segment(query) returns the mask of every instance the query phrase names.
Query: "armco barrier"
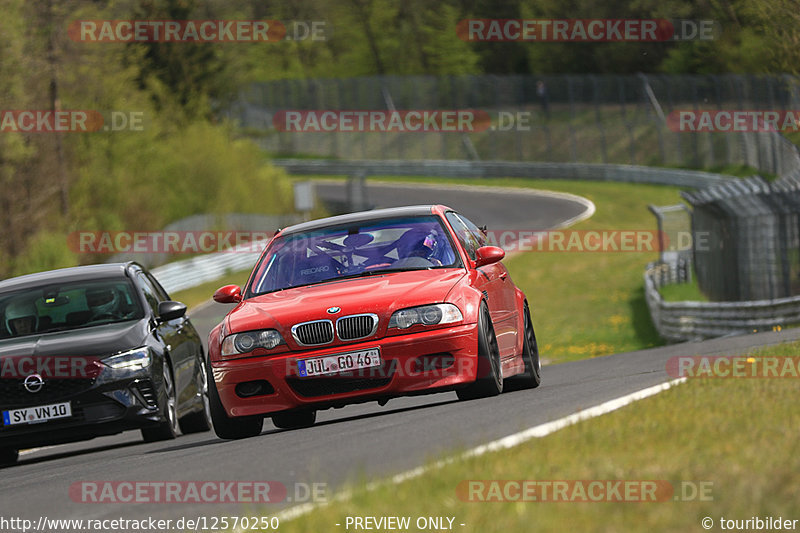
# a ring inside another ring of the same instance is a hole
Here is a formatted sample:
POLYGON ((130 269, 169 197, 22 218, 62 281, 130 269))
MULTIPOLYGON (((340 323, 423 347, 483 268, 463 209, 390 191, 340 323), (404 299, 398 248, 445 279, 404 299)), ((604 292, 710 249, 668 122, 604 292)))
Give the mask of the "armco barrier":
POLYGON ((309 175, 385 176, 421 176, 475 178, 518 177, 548 179, 564 179, 598 181, 611 181, 671 185, 683 187, 703 188, 724 183, 732 179, 725 175, 698 171, 630 165, 614 165, 571 163, 446 160, 407 161, 403 160, 333 160, 277 159, 271 163, 286 169, 290 174, 309 175))
POLYGON ((692 301, 670 302, 664 301, 659 291, 659 266, 650 264, 644 274, 644 282, 646 299, 653 322, 660 336, 670 342, 690 341, 729 335, 739 335, 793 325, 800 323, 800 297, 791 297, 778 299, 737 302, 700 302, 692 301))
POLYGON ((246 270, 252 268, 260 255, 260 251, 250 251, 263 248, 267 241, 255 241, 241 246, 241 251, 236 248, 232 251, 220 252, 171 263, 152 269, 152 273, 168 293, 191 288, 220 278, 231 272, 246 270))

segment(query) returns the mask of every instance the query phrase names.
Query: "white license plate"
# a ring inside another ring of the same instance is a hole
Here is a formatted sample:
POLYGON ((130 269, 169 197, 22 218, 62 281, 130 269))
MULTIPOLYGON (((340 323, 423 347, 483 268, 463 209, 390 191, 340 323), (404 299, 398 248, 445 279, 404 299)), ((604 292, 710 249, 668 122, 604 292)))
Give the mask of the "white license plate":
POLYGON ((3 411, 3 422, 5 426, 20 424, 25 424, 43 422, 56 419, 65 418, 72 416, 70 402, 60 403, 34 407, 3 411))
POLYGON ((354 370, 379 366, 382 364, 379 349, 375 348, 366 350, 302 360, 298 360, 298 372, 301 377, 307 377, 332 374, 354 370))

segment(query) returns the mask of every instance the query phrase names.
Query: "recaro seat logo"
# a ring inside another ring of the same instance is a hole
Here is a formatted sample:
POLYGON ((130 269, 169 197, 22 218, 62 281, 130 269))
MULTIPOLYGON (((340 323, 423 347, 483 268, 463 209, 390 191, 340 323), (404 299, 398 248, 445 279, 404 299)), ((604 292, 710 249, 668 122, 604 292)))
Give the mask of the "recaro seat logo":
POLYGON ((308 275, 317 273, 322 272, 326 272, 330 270, 330 267, 326 265, 322 266, 303 269, 300 271, 302 275, 308 275))

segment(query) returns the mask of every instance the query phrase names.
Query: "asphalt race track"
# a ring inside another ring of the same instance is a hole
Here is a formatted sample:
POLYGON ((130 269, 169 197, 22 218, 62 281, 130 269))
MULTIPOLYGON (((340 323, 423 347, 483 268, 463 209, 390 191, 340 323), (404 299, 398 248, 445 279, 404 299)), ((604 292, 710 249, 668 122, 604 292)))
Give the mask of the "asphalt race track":
MULTIPOLYGON (((800 331, 796 329, 664 347, 544 367, 542 386, 535 390, 506 393, 496 398, 459 403, 454 393, 397 399, 380 408, 376 402, 320 412, 315 427, 292 431, 276 430, 268 420, 260 437, 236 441, 221 441, 211 433, 182 437, 167 443, 143 444, 138 432, 27 452, 21 456, 19 465, 3 470, 0 494, 4 514, 36 520, 43 515, 52 518, 115 518, 240 516, 272 513, 296 502, 284 502, 255 509, 243 504, 106 504, 79 503, 70 499, 69 486, 82 481, 206 481, 210 480, 277 481, 287 486, 290 498, 294 498, 296 483, 302 493, 306 484, 327 483, 329 497, 341 483, 363 477, 373 478, 410 469, 449 450, 474 446, 546 422, 670 379, 665 370, 667 360, 674 355, 704 355, 742 352, 747 348, 799 339, 800 331)), ((372 187, 368 200, 377 206, 442 202, 491 227, 522 229, 547 229, 579 215, 587 207, 570 200, 512 192, 497 194, 464 189, 372 187)), ((192 318, 204 336, 229 307, 212 303, 192 313, 192 318)), ((341 186, 330 184, 317 189, 322 196, 341 194, 341 186)))

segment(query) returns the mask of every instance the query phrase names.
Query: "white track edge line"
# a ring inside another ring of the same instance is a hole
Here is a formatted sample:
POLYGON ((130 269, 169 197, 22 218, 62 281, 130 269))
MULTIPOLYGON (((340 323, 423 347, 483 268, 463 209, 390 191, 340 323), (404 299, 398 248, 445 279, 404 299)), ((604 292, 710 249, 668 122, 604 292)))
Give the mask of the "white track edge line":
MULTIPOLYGON (((582 410, 562 418, 538 425, 476 447, 460 454, 437 461, 428 466, 420 466, 392 476, 388 481, 369 482, 366 486, 367 491, 371 491, 388 484, 399 484, 458 461, 482 455, 489 452, 512 448, 535 438, 541 438, 561 429, 574 425, 580 422, 612 412, 630 404, 657 394, 675 386, 686 382, 687 378, 683 377, 643 389, 582 410)), ((352 496, 352 490, 344 490, 336 495, 331 501, 320 503, 307 503, 295 506, 274 514, 281 520, 290 521, 337 501, 345 501, 352 496)))

